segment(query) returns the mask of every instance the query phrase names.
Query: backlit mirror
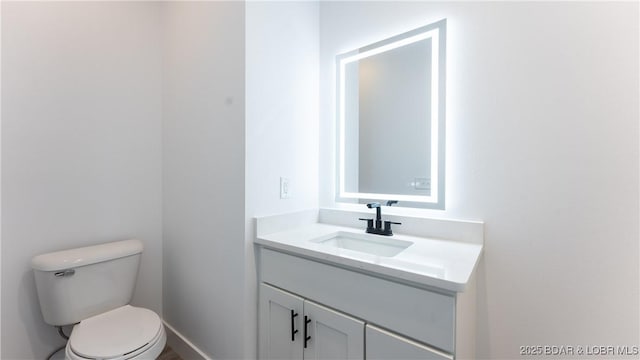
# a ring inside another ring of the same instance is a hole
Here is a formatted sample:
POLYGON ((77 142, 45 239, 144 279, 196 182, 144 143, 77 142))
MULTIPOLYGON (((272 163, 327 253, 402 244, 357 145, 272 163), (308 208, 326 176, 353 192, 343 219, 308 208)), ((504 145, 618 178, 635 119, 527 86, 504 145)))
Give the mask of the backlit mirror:
POLYGON ((337 162, 337 201, 363 203, 373 200, 380 201, 397 200, 400 206, 421 207, 444 209, 445 90, 445 57, 446 19, 337 56, 337 162))

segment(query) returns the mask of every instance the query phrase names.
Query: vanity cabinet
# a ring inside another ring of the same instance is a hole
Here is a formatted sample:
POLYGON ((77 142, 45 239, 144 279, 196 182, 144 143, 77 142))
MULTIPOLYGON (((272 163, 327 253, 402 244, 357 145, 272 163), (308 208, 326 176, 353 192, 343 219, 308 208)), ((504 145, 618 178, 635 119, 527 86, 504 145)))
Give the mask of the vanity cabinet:
POLYGON ((301 319, 303 312, 304 300, 305 299, 261 283, 259 291, 260 295, 259 306, 259 332, 260 336, 259 341, 259 347, 261 358, 268 359, 303 359, 303 346, 301 343, 301 319))
POLYGON ((367 359, 376 360, 420 359, 437 360, 442 360, 451 359, 445 354, 441 354, 421 344, 406 338, 371 325, 366 325, 366 347, 367 359))
POLYGON ((462 323, 456 317, 459 300, 456 294, 414 286, 398 279, 384 278, 346 267, 264 247, 259 247, 259 359, 266 359, 430 359, 442 360, 466 357, 460 356, 467 341, 455 338, 461 329, 456 326, 472 327, 472 322, 462 323), (310 339, 304 347, 305 330, 310 339))
POLYGON ((260 351, 262 359, 301 359, 322 360, 331 359, 360 360, 364 359, 364 322, 332 310, 308 300, 265 284, 260 284, 260 351))
POLYGON ((365 324, 361 321, 347 315, 332 310, 305 299, 304 309, 309 321, 309 341, 304 351, 304 359, 318 360, 337 359, 353 360, 364 359, 364 346, 365 342, 363 329, 365 324))
POLYGON ((261 359, 288 359, 335 360, 339 359, 350 360, 364 360, 366 348, 366 359, 379 360, 422 359, 446 360, 450 358, 416 342, 315 303, 311 301, 263 283, 260 287, 260 347, 261 359))

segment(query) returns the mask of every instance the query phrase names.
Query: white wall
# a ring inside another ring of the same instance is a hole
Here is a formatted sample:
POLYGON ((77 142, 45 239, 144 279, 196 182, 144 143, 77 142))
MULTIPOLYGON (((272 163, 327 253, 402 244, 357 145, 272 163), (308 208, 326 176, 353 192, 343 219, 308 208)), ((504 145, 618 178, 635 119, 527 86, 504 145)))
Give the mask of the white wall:
POLYGON ((2 359, 26 359, 43 358, 62 342, 55 329, 43 323, 29 261, 32 256, 49 251, 135 237, 143 240, 145 246, 134 303, 161 312, 161 208, 160 35, 158 6, 151 3, 55 2, 2 2, 2 328, 2 359))
POLYGON ((245 5, 240 2, 172 2, 164 4, 163 13, 164 42, 163 115, 163 223, 164 235, 163 282, 164 286, 163 303, 165 320, 178 331, 211 357, 221 359, 244 358, 244 271, 245 245, 244 241, 245 191, 244 170, 245 146, 244 97, 245 5))
POLYGON ((245 318, 247 345, 246 358, 256 357, 257 319, 256 279, 253 246, 255 234, 254 217, 318 207, 318 92, 319 8, 317 2, 248 2, 246 6, 246 205, 245 213, 246 273, 245 281, 247 306, 245 318), (279 183, 281 175, 291 180, 292 197, 288 199, 279 199, 279 183))
POLYGON ((2 319, 1 315, 2 303, 2 288, 1 284, 2 270, 2 217, 2 205, 1 207, 2 199, 2 185, 1 187, 2 179, 2 168, 1 164, 2 152, 2 120, 2 73, 1 68, 2 48, 1 43, 2 45, 2 4, 0 4, 0 357, 2 353, 2 319))
POLYGON ((639 47, 638 3, 565 3, 553 2, 535 3, 327 2, 320 3, 321 148, 320 153, 321 205, 333 205, 334 102, 335 55, 447 17, 447 202, 445 211, 423 210, 423 214, 440 217, 480 219, 486 221, 484 262, 479 270, 477 343, 480 358, 519 358, 520 345, 637 345, 639 337, 639 153, 639 47))

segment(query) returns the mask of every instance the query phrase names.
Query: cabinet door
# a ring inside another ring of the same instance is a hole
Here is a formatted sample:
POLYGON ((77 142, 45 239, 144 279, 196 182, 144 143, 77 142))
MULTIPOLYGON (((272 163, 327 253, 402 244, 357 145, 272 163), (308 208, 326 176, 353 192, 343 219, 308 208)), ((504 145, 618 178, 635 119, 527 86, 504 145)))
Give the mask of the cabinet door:
POLYGON ((364 323, 360 321, 307 300, 305 300, 304 307, 304 320, 308 322, 302 325, 309 340, 305 342, 303 333, 304 360, 364 360, 364 323))
POLYGON ((303 299, 294 295, 265 284, 261 284, 260 288, 259 301, 260 305, 259 310, 259 359, 276 359, 280 360, 291 359, 299 360, 303 358, 302 331, 302 321, 303 299))
POLYGON ((366 352, 368 360, 415 360, 419 359, 450 360, 454 357, 398 335, 389 332, 371 325, 366 325, 366 352))

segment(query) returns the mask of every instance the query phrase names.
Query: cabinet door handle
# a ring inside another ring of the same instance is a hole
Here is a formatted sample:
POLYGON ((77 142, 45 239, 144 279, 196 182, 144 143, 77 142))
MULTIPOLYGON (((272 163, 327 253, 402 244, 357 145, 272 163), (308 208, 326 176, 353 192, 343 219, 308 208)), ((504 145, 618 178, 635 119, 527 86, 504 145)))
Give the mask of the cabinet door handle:
POLYGON ((310 317, 304 316, 304 348, 307 348, 307 344, 308 342, 311 338, 311 336, 308 336, 308 330, 307 326, 311 321, 310 317))
POLYGON ((295 334, 299 332, 297 331, 299 330, 295 329, 295 323, 294 318, 298 316, 298 313, 295 313, 295 312, 292 308, 291 313, 291 340, 292 342, 295 341, 295 334))

